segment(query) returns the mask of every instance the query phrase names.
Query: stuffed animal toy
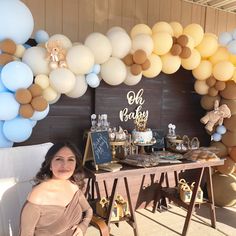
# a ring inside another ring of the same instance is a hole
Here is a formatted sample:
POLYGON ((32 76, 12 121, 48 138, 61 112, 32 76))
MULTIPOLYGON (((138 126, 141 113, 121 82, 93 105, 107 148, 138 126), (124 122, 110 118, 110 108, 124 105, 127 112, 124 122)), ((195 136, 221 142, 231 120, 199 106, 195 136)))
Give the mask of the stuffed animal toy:
POLYGON ((67 65, 65 60, 66 56, 66 50, 63 48, 61 43, 57 40, 53 41, 49 41, 45 43, 45 46, 47 50, 47 58, 50 62, 49 66, 50 64, 51 69, 55 69, 59 67, 65 67, 66 69, 67 65))
POLYGON ((223 123, 224 118, 230 118, 231 116, 231 112, 229 108, 226 104, 219 106, 219 102, 220 101, 216 100, 214 106, 214 110, 207 112, 205 116, 200 119, 200 121, 204 124, 206 124, 205 127, 207 130, 211 132, 213 129, 214 125, 222 125, 223 123))

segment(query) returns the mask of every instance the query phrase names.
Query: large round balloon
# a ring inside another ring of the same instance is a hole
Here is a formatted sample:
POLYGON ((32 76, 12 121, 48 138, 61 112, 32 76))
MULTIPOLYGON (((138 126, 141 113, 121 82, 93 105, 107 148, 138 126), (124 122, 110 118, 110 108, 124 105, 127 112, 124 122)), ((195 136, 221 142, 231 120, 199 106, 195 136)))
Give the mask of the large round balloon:
POLYGON ((74 87, 76 81, 75 76, 71 71, 65 68, 57 68, 50 73, 49 78, 50 84, 53 89, 59 93, 67 93, 71 91, 74 87))
POLYGON ((140 49, 145 51, 147 55, 151 55, 154 46, 153 41, 151 36, 146 34, 139 34, 135 36, 134 36, 132 40, 132 53, 140 49))
POLYGON ((32 71, 28 65, 22 62, 18 61, 13 61, 4 66, 1 73, 2 81, 6 88, 7 87, 9 90, 14 91, 15 91, 20 88, 26 88, 30 86, 32 84, 33 80, 33 75, 32 71))
POLYGON ((157 55, 153 53, 154 54, 151 54, 148 58, 150 62, 151 65, 150 66, 147 70, 143 71, 143 75, 148 78, 153 78, 160 74, 160 73, 162 69, 162 63, 161 58, 157 55))
POLYGON ((181 60, 179 56, 174 56, 170 53, 168 53, 166 54, 162 56, 161 55, 162 67, 162 72, 166 73, 167 74, 172 74, 176 72, 180 67, 181 63, 181 60))
POLYGON ((31 69, 33 72, 33 73, 35 76, 39 74, 44 74, 48 75, 50 71, 49 65, 49 61, 46 58, 46 49, 38 46, 34 47, 32 47, 27 49, 24 53, 22 59, 22 61, 28 65, 31 69))
POLYGON ((49 37, 48 33, 46 31, 42 30, 38 30, 35 34, 35 40, 38 44, 42 43, 46 43, 48 41, 49 37))
POLYGON ((35 111, 33 115, 30 119, 32 120, 36 120, 36 121, 44 119, 47 115, 49 111, 49 104, 45 110, 40 112, 41 111, 35 111))
POLYGON ((76 78, 75 86, 74 87, 70 92, 66 93, 67 96, 73 98, 77 98, 83 96, 87 90, 88 86, 87 81, 86 83, 85 76, 83 75, 77 75, 76 78))
POLYGON ((201 95, 206 95, 208 92, 209 87, 206 83, 206 80, 196 80, 194 84, 194 88, 197 93, 201 95))
POLYGON ((222 61, 228 61, 230 56, 229 52, 228 51, 225 47, 218 47, 218 48, 214 54, 209 58, 209 61, 214 65, 219 62, 222 61))
POLYGON ((199 52, 195 49, 193 49, 191 53, 191 56, 189 58, 185 59, 181 59, 181 63, 184 69, 188 70, 192 70, 198 67, 201 61, 201 57, 199 52))
POLYGON ((61 43, 59 44, 61 44, 63 48, 68 49, 71 47, 72 47, 72 43, 70 39, 66 36, 62 34, 54 34, 56 35, 52 35, 49 39, 48 42, 53 41, 57 41, 61 43))
POLYGON ((104 35, 100 33, 94 32, 87 36, 84 43, 93 53, 94 55, 96 65, 97 64, 101 64, 107 61, 111 55, 112 53, 112 46, 108 38, 104 35))
POLYGON ((7 139, 13 142, 22 142, 26 140, 31 136, 32 130, 32 124, 30 120, 19 117, 16 118, 8 121, 6 121, 4 122, 3 127, 3 132, 7 139))
POLYGON ((110 59, 103 64, 101 66, 101 76, 105 82, 109 84, 110 85, 117 85, 121 84, 125 80, 127 73, 125 64, 119 59, 114 57, 111 57, 110 59))
POLYGON ((30 11, 23 2, 19 1, 7 0, 0 0, 0 7, 1 11, 0 18, 0 41, 4 40, 5 39, 11 39, 17 44, 24 44, 30 37, 33 31, 34 25, 33 17, 30 11))
POLYGON ((166 22, 162 21, 158 22, 155 24, 154 25, 152 28, 152 33, 154 34, 160 32, 166 32, 170 34, 172 36, 174 35, 173 30, 170 24, 166 22))
POLYGON ((47 87, 47 88, 43 90, 43 96, 46 100, 47 102, 51 104, 51 102, 55 100, 59 95, 61 95, 60 93, 56 93, 58 92, 56 91, 50 86, 47 87))
POLYGON ((222 81, 226 81, 230 79, 233 75, 235 68, 234 70, 234 66, 231 62, 227 61, 222 61, 218 62, 218 63, 214 65, 213 70, 213 74, 216 79, 222 81))
POLYGON ((178 22, 171 22, 170 25, 172 28, 173 32, 173 36, 174 36, 178 38, 181 34, 182 36, 183 30, 183 29, 182 25, 178 22))
POLYGON ((192 71, 193 76, 197 79, 201 80, 205 80, 211 76, 212 72, 212 65, 210 61, 206 60, 202 60, 198 66, 194 69, 192 71))
POLYGON ((194 40, 194 44, 195 46, 199 45, 202 40, 204 35, 204 31, 201 25, 193 23, 188 25, 184 28, 183 33, 184 34, 191 36, 194 40))
POLYGON ((0 93, 0 120, 10 120, 15 118, 18 114, 19 109, 20 105, 16 100, 14 94, 13 94, 9 92, 4 92, 0 93))
POLYGON ((131 30, 130 34, 132 39, 137 35, 142 34, 146 34, 151 36, 152 35, 152 31, 150 27, 145 24, 138 24, 134 26, 131 30))
POLYGON ((3 127, 4 121, 1 121, 0 119, 0 148, 4 148, 11 147, 13 146, 13 142, 7 139, 4 134, 3 131, 3 127))
POLYGON ((126 85, 132 86, 137 84, 141 81, 142 77, 142 73, 141 73, 138 75, 133 75, 130 71, 130 67, 127 67, 127 75, 124 82, 126 85))
POLYGON ((163 55, 167 53, 171 49, 173 42, 171 34, 170 34, 167 32, 166 32, 160 31, 162 32, 158 32, 152 35, 152 38, 154 43, 154 47, 153 52, 158 55, 163 55))

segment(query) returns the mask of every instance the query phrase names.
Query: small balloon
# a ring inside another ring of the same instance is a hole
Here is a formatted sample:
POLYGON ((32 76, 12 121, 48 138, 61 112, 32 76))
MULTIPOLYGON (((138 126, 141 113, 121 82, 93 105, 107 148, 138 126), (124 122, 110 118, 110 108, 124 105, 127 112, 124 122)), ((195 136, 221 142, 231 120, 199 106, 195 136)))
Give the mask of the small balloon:
POLYGON ((226 129, 224 125, 219 125, 216 129, 217 133, 222 135, 226 133, 226 129))
POLYGON ((222 135, 218 133, 214 133, 212 136, 212 138, 215 142, 219 142, 221 140, 222 136, 222 135))

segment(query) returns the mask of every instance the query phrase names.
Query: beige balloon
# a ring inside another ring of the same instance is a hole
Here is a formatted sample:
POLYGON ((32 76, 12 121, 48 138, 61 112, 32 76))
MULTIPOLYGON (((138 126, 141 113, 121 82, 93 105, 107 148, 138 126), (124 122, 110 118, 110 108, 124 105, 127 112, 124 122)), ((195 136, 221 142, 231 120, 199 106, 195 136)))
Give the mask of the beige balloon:
POLYGON ((86 93, 88 86, 84 75, 78 75, 74 78, 76 78, 76 80, 74 88, 68 93, 66 93, 67 96, 73 98, 77 98, 82 96, 86 93))
POLYGON ((172 22, 171 21, 170 25, 172 28, 173 32, 173 36, 177 37, 178 38, 181 34, 182 36, 183 30, 183 26, 178 22, 174 22, 176 21, 172 22))
POLYGON ((204 95, 208 93, 209 86, 206 84, 206 80, 196 80, 194 84, 194 88, 196 92, 197 93, 201 95, 204 95))
POLYGON ((34 82, 34 83, 39 85, 43 90, 47 88, 49 85, 49 77, 46 75, 44 74, 40 74, 36 76, 34 82))
POLYGON ((183 33, 184 34, 191 36, 194 40, 194 45, 195 47, 200 44, 202 40, 204 35, 204 31, 201 25, 193 23, 188 25, 184 28, 183 33))
POLYGON ((141 74, 134 76, 136 75, 133 75, 130 71, 130 67, 126 67, 127 69, 127 75, 124 81, 125 84, 129 86, 132 86, 137 84, 141 81, 142 77, 142 73, 139 73, 141 74))
POLYGON ((162 56, 161 55, 162 67, 162 72, 166 73, 167 74, 172 74, 174 73, 180 68, 181 64, 181 60, 179 56, 174 56, 170 53, 168 53, 166 54, 162 56))
POLYGON ((48 102, 49 103, 57 98, 58 94, 51 86, 48 86, 47 88, 43 90, 43 96, 48 102))
POLYGON ((123 30, 123 28, 118 26, 113 26, 115 27, 112 27, 108 30, 106 34, 107 34, 107 36, 111 33, 115 32, 116 30, 117 32, 120 31, 126 32, 124 28, 123 30))
POLYGON ((161 22, 158 22, 155 24, 154 25, 152 28, 152 33, 155 34, 159 32, 166 32, 172 36, 174 35, 173 29, 172 28, 170 24, 164 21, 159 21, 161 22))
POLYGON ((160 74, 160 73, 162 69, 162 63, 161 58, 157 55, 153 53, 154 54, 151 54, 148 58, 150 62, 151 65, 150 66, 147 70, 143 71, 143 75, 148 78, 153 78, 160 74))
POLYGON ((59 100, 61 96, 61 94, 57 94, 57 97, 54 99, 50 101, 47 102, 50 104, 54 104, 59 101, 59 100))
POLYGON ((87 36, 85 40, 84 45, 88 47, 92 52, 94 54, 95 64, 101 64, 107 61, 110 57, 112 53, 112 46, 108 38, 104 35, 100 33, 94 32, 87 36))
POLYGON ((101 76, 104 81, 108 84, 113 86, 118 85, 124 82, 125 78, 126 78, 127 72, 125 64, 119 59, 114 57, 110 57, 106 62, 101 65, 101 76))
POLYGON ((211 56, 210 56, 209 60, 212 64, 213 65, 214 65, 221 61, 228 61, 229 59, 230 54, 229 53, 227 49, 227 48, 221 46, 219 47, 218 47, 215 53, 211 56))
POLYGON ((146 34, 139 34, 135 36, 134 37, 132 40, 132 48, 131 52, 134 53, 135 51, 140 49, 145 51, 147 55, 147 56, 151 55, 152 52, 154 47, 153 41, 151 36, 146 34))
POLYGON ((144 24, 138 24, 134 26, 131 30, 130 34, 132 39, 136 36, 140 34, 146 34, 151 36, 152 35, 152 31, 150 27, 148 25, 144 24))
POLYGON ((212 65, 210 61, 206 60, 202 60, 198 66, 198 67, 192 70, 192 73, 195 78, 199 80, 205 80, 211 76, 212 72, 212 65))
POLYGON ((72 43, 70 39, 66 36, 62 34, 55 34, 53 35, 49 38, 48 42, 53 41, 59 41, 61 44, 63 48, 68 49, 71 47, 72 47, 72 43))
POLYGON ((235 69, 233 64, 231 62, 227 61, 221 61, 214 65, 213 70, 213 74, 216 79, 222 81, 226 81, 230 80, 233 76, 234 72, 235 69))
POLYGON ((71 91, 74 88, 75 84, 76 81, 75 76, 69 69, 63 68, 57 68, 51 72, 49 76, 50 86, 58 93, 67 93, 71 91))
POLYGON ((24 46, 20 44, 19 43, 16 47, 16 52, 15 50, 14 56, 16 56, 18 58, 22 58, 25 51, 26 50, 24 46))
POLYGON ((78 74, 85 74, 89 72, 93 66, 94 64, 94 56, 91 50, 87 47, 83 45, 78 45, 71 47, 68 51, 66 56, 66 60, 68 67, 71 71, 77 75, 78 74))
POLYGON ((189 58, 185 59, 181 59, 181 64, 184 69, 188 70, 192 70, 198 67, 201 61, 201 57, 199 52, 195 49, 193 49, 191 53, 191 56, 189 58))
POLYGON ((163 55, 170 51, 171 47, 172 47, 173 41, 171 34, 170 34, 167 32, 158 32, 154 34, 153 33, 152 37, 154 45, 154 47, 153 52, 158 55, 163 55))

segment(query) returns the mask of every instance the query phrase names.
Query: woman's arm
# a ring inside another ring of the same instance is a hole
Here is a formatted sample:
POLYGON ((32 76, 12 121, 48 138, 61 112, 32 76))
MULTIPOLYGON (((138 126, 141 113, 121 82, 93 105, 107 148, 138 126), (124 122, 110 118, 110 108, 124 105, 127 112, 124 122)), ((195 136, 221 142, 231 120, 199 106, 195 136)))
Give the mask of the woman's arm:
POLYGON ((19 236, 34 236, 35 228, 36 225, 40 217, 40 210, 38 206, 29 202, 26 202, 23 208, 21 213, 20 226, 20 231, 19 236))

